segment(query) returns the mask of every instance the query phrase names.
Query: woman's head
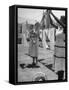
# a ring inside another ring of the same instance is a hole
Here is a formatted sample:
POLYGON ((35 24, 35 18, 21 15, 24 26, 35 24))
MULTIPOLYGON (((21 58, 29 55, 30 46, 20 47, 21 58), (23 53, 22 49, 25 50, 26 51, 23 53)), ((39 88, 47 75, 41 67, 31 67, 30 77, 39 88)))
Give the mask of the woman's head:
POLYGON ((35 30, 39 30, 40 28, 40 23, 38 22, 36 23, 35 24, 35 30))
POLYGON ((29 32, 33 31, 34 25, 32 23, 29 27, 29 32))
POLYGON ((33 26, 31 23, 30 28, 31 29, 33 29, 34 24, 33 26))

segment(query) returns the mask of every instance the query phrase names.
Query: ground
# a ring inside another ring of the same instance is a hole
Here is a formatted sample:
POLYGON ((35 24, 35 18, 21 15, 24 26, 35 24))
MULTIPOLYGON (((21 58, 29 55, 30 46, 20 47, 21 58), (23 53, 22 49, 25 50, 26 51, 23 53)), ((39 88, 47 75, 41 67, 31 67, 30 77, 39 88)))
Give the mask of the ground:
POLYGON ((52 68, 54 64, 54 59, 53 54, 54 56, 54 51, 52 50, 46 50, 40 47, 38 49, 38 54, 39 52, 38 57, 38 66, 41 66, 38 68, 32 68, 28 67, 24 68, 24 69, 20 67, 20 64, 24 64, 28 65, 32 63, 32 59, 29 55, 28 57, 28 47, 23 45, 24 44, 20 44, 19 46, 18 44, 18 81, 21 82, 29 81, 33 81, 35 77, 39 76, 40 74, 45 75, 45 79, 48 80, 56 80, 57 79, 57 75, 56 74, 52 69, 52 68))

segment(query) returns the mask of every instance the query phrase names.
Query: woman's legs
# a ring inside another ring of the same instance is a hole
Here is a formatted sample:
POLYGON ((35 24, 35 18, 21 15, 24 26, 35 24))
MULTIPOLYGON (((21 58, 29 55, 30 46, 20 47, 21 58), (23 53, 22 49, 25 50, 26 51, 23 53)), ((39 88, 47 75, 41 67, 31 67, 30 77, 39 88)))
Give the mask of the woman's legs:
POLYGON ((33 65, 37 65, 37 57, 33 57, 33 65))
POLYGON ((35 57, 33 57, 33 63, 32 63, 34 66, 35 62, 35 57))
POLYGON ((35 60, 36 58, 36 65, 38 62, 38 58, 36 56, 35 60))

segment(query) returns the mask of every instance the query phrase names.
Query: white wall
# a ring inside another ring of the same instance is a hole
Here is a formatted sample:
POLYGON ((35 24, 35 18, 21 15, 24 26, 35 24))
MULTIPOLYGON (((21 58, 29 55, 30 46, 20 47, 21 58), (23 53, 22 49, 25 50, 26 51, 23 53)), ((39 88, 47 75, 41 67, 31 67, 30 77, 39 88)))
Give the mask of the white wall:
POLYGON ((33 89, 34 90, 38 89, 41 90, 45 89, 43 90, 60 90, 58 89, 62 90, 60 89, 64 90, 68 90, 69 84, 69 82, 65 83, 67 82, 63 83, 54 83, 44 84, 30 85, 25 85, 15 86, 8 84, 8 77, 9 63, 8 65, 9 61, 9 57, 8 59, 9 55, 9 47, 8 49, 9 45, 9 8, 7 8, 11 5, 15 4, 28 5, 33 5, 42 6, 46 6, 61 7, 65 7, 69 8, 69 1, 67 0, 1 0, 0 3, 0 90, 8 90, 6 89, 11 90, 9 89, 13 90, 11 89, 16 90, 28 90, 26 89, 31 90, 33 89))

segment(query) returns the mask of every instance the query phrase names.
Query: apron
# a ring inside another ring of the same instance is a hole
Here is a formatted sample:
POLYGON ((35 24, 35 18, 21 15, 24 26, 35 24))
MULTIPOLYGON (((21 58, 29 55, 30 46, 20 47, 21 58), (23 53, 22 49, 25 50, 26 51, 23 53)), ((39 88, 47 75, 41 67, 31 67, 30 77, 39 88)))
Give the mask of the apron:
POLYGON ((37 33, 35 33, 31 32, 30 35, 30 36, 29 49, 29 55, 32 57, 38 57, 38 37, 37 33))

